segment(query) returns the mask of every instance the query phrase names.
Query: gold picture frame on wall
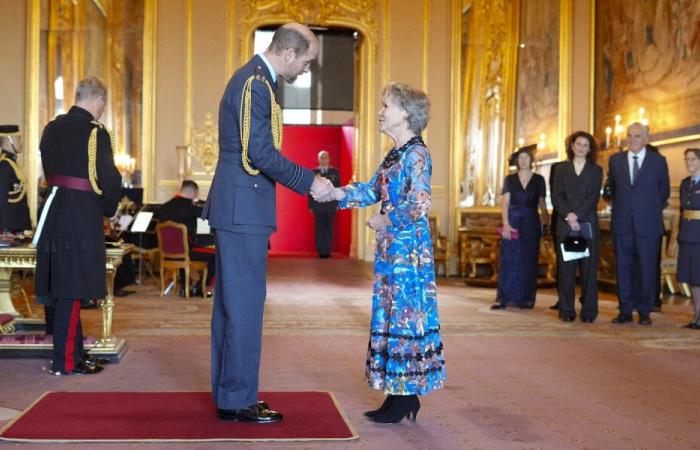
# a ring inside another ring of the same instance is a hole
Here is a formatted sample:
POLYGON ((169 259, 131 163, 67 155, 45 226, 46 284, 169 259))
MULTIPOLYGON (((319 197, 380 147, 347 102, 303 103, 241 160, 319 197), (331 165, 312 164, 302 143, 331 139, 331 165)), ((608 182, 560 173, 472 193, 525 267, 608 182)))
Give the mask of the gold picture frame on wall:
POLYGON ((603 144, 609 148, 617 148, 624 143, 625 127, 635 121, 649 124, 652 140, 657 144, 662 144, 697 139, 700 135, 700 0, 681 2, 629 2, 622 0, 595 0, 595 50, 594 63, 595 77, 594 132, 603 144))
POLYGON ((519 36, 517 58, 514 135, 516 146, 538 144, 537 160, 541 161, 559 158, 558 149, 561 138, 559 118, 560 114, 560 28, 561 4, 550 0, 519 0, 519 36))

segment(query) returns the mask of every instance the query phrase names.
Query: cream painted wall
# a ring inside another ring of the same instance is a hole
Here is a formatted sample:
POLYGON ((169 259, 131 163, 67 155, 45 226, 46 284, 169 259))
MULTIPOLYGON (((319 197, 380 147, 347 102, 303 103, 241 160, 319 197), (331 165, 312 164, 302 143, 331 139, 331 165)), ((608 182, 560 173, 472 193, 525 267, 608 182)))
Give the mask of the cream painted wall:
POLYGON ((0 104, 0 124, 17 124, 24 130, 25 116, 25 68, 26 48, 25 44, 26 24, 26 9, 25 0, 0 0, 0 17, 2 17, 2 31, 3 37, 0 41, 0 91, 2 100, 0 104))

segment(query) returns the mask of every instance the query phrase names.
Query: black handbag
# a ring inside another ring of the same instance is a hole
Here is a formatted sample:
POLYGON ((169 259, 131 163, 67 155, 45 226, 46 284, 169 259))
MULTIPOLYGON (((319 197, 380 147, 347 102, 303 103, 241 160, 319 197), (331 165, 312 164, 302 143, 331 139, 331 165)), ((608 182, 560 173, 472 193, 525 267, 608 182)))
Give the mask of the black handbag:
POLYGON ((567 236, 563 242, 564 250, 568 252, 584 252, 588 247, 586 239, 580 236, 567 236))

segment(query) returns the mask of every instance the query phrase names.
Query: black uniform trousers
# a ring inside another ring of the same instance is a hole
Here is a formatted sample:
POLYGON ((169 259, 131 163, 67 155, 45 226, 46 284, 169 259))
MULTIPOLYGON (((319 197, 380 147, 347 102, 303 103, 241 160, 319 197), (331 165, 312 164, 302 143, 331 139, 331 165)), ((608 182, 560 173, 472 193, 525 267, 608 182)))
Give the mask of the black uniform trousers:
POLYGON ((80 318, 80 307, 81 303, 80 299, 57 299, 54 314, 53 339, 53 371, 72 372, 77 364, 84 359, 83 336, 80 318))
POLYGON ((323 256, 327 256, 331 254, 332 246, 333 227, 334 225, 335 211, 330 212, 314 212, 315 220, 315 236, 316 248, 319 255, 323 256))
POLYGON ((563 239, 559 238, 557 242, 557 282, 559 301, 559 317, 576 316, 575 302, 576 270, 579 269, 581 292, 580 300, 582 305, 581 318, 596 320, 598 313, 598 288, 597 275, 599 260, 599 239, 595 238, 587 241, 590 257, 569 261, 563 261, 561 246, 563 239))
POLYGON ((217 229, 215 234, 216 242, 216 269, 217 273, 211 324, 211 369, 212 393, 214 402, 219 409, 241 409, 255 404, 258 400, 258 386, 264 304, 266 296, 266 285, 268 246, 269 235, 231 232, 217 229))

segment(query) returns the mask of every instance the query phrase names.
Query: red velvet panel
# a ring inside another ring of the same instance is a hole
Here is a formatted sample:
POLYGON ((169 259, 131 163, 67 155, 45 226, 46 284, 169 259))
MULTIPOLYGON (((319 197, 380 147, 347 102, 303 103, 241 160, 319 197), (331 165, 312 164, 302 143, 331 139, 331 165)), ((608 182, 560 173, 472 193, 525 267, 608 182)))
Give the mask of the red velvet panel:
MULTIPOLYGON (((317 167, 318 163, 317 156, 321 149, 329 152, 332 165, 340 170, 341 184, 346 184, 352 175, 352 148, 354 128, 346 126, 306 126, 288 125, 284 127, 283 154, 288 158, 310 169, 317 167)), ((277 232, 272 235, 270 241, 272 254, 283 254, 300 256, 316 254, 314 235, 314 218, 308 207, 307 197, 298 194, 278 184, 277 191, 277 232)), ((350 247, 351 213, 347 211, 336 215, 332 253, 347 255, 350 247)))

